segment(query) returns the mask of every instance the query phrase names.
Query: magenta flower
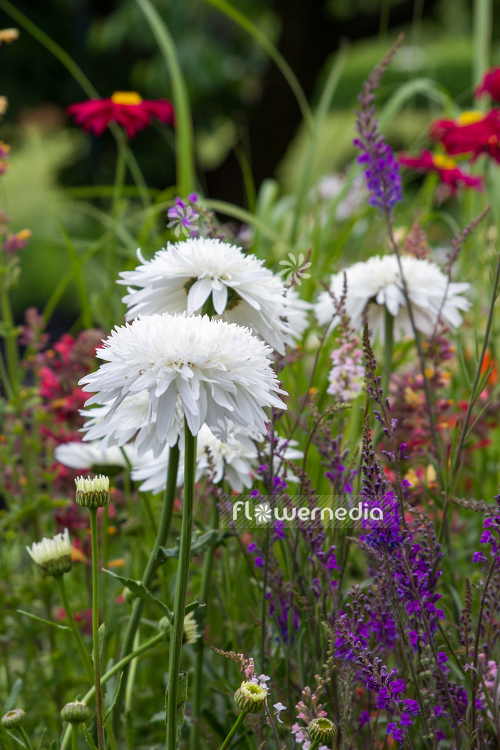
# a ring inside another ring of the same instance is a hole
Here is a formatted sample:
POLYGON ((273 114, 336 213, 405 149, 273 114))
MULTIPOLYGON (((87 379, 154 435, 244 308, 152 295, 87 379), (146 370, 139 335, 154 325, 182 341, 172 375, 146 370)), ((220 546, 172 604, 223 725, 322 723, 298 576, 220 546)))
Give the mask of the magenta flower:
POLYGON ((153 117, 166 124, 174 122, 174 112, 172 104, 167 99, 149 100, 144 100, 135 92, 115 92, 110 99, 94 99, 74 104, 67 108, 68 115, 74 116, 76 124, 80 125, 85 131, 92 131, 97 137, 102 134, 110 122, 114 121, 125 128, 128 139, 134 138, 139 131, 148 127, 153 117))

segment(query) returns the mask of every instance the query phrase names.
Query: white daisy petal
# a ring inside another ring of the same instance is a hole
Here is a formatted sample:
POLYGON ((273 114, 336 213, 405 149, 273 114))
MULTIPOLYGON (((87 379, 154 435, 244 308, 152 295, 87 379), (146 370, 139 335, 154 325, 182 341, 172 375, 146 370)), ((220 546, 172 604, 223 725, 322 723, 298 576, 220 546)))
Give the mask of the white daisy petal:
POLYGON ((190 315, 197 313, 211 296, 214 310, 225 321, 247 326, 281 354, 285 352, 285 345, 293 343, 303 330, 302 320, 298 320, 294 329, 287 321, 287 314, 303 315, 305 303, 299 304, 292 294, 288 300, 287 290, 282 279, 274 274, 254 255, 245 254, 242 249, 216 239, 200 238, 190 238, 183 242, 168 244, 166 248, 158 251, 150 261, 145 261, 138 250, 139 264, 135 270, 122 272, 119 283, 127 286, 128 293, 122 299, 129 308, 126 318, 130 320, 139 315, 148 315, 166 312, 173 314, 186 312, 190 315))

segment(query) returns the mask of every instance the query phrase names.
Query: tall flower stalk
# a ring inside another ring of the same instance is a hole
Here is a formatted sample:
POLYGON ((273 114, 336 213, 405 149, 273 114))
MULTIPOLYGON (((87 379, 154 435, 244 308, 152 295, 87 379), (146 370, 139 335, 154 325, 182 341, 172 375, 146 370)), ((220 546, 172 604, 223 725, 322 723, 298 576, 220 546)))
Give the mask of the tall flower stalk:
POLYGON ((98 508, 106 506, 109 502, 109 478, 102 475, 93 479, 85 479, 81 476, 75 480, 76 486, 76 500, 78 504, 89 509, 90 519, 92 562, 92 627, 94 678, 96 701, 96 709, 98 744, 99 750, 104 750, 104 731, 102 701, 100 664, 99 613, 99 561, 97 516, 98 508))
POLYGON ((171 636, 169 662, 169 678, 167 698, 167 740, 166 744, 167 750, 177 750, 177 697, 185 612, 190 563, 193 520, 195 470, 196 466, 196 436, 192 435, 186 420, 184 433, 185 445, 184 497, 179 557, 174 604, 174 619, 171 636))

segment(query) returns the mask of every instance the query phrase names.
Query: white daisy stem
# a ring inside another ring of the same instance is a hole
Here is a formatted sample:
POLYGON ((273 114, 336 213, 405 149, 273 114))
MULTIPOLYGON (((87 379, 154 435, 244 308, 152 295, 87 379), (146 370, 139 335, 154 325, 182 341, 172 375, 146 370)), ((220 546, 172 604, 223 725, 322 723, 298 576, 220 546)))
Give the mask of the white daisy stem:
MULTIPOLYGON (((165 640, 165 633, 160 633, 145 641, 134 651, 118 662, 101 677, 101 685, 103 685, 132 661, 137 658, 145 652, 165 640)), ((68 750, 71 733, 71 726, 68 726, 63 736, 60 750, 68 750)), ((95 693, 95 686, 92 686, 85 695, 82 700, 86 705, 91 701, 95 693)))
MULTIPOLYGON (((175 498, 180 449, 178 443, 169 449, 167 480, 157 532, 156 538, 143 575, 140 582, 148 589, 159 565, 158 554, 159 548, 166 543, 170 528, 175 498)), ((141 598, 136 598, 131 616, 128 623, 121 651, 122 660, 132 651, 135 637, 140 622, 145 601, 141 598)), ((131 681, 123 680, 119 698, 116 705, 120 705, 125 688, 132 689, 131 681)), ((115 714, 115 720, 118 720, 119 716, 118 710, 115 714)))
POLYGON ((167 700, 167 723, 166 746, 167 750, 177 750, 177 697, 186 601, 191 554, 196 456, 196 437, 192 435, 185 419, 185 460, 183 509, 178 566, 174 604, 174 618, 170 643, 169 666, 169 676, 167 700))
POLYGON ((319 748, 320 741, 319 739, 315 739, 309 749, 310 750, 317 750, 318 746, 319 748))
POLYGON ((86 649, 80 632, 76 624, 69 601, 64 581, 63 575, 59 575, 54 577, 60 596, 63 608, 64 608, 68 621, 74 636, 77 647, 90 679, 91 683, 94 679, 94 676, 92 664, 90 657, 86 649))
POLYGON ((220 749, 221 750, 226 750, 229 746, 231 741, 249 713, 243 710, 238 717, 236 721, 231 730, 225 739, 220 749))
MULTIPOLYGON (((202 703, 203 662, 204 652, 204 636, 203 629, 196 645, 196 658, 191 715, 192 717, 190 743, 190 750, 198 750, 199 744, 199 729, 200 711, 202 703)), ((206 605, 204 612, 207 612, 210 582, 213 562, 216 546, 215 541, 205 553, 203 564, 201 586, 199 599, 201 603, 206 605)), ((215 495, 212 499, 212 508, 210 521, 209 525, 210 529, 217 529, 219 525, 219 515, 218 500, 215 495)), ((206 613, 202 616, 206 617, 206 613)))
POLYGON ((385 306, 384 329, 384 366, 382 382, 383 394, 385 398, 389 398, 389 386, 392 367, 392 360, 394 340, 393 330, 394 326, 394 318, 385 306))
POLYGON ((97 723, 98 745, 99 750, 104 750, 104 739, 101 686, 100 667, 99 638, 99 566, 98 543, 97 508, 89 508, 91 533, 92 561, 92 623, 93 645, 94 679, 96 699, 96 713, 97 723))

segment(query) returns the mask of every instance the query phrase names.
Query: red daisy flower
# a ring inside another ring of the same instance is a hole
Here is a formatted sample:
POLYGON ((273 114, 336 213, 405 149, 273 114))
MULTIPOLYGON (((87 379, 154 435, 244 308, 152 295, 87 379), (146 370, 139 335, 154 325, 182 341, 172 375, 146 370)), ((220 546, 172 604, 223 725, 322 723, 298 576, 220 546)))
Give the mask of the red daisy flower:
POLYGON ((485 74, 481 82, 475 91, 475 96, 479 97, 485 93, 489 94, 494 101, 500 102, 500 67, 491 67, 485 74))
POLYGON ((441 142, 450 155, 466 154, 471 153, 473 162, 480 154, 484 153, 492 157, 496 162, 500 163, 500 110, 492 110, 485 114, 478 112, 465 112, 456 120, 437 120, 431 125, 430 134, 431 138, 441 142))
POLYGON ((428 151, 424 150, 419 157, 410 157, 403 154, 398 157, 399 163, 407 167, 414 168, 423 172, 435 172, 439 175, 440 181, 449 187, 453 195, 459 187, 468 187, 479 190, 483 190, 483 183, 481 177, 473 176, 457 167, 456 162, 448 157, 440 154, 432 154, 428 151))
POLYGON ((151 100, 144 100, 135 92, 115 92, 110 99, 96 99, 74 104, 67 108, 68 114, 74 116, 76 124, 80 125, 86 132, 91 131, 97 136, 102 134, 111 121, 115 121, 125 129, 129 139, 134 138, 137 133, 150 125, 153 116, 165 124, 174 122, 173 105, 167 99, 151 100))

